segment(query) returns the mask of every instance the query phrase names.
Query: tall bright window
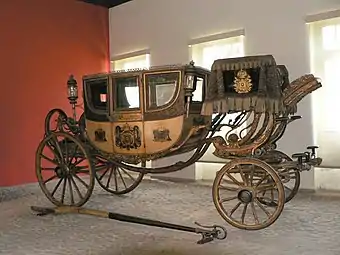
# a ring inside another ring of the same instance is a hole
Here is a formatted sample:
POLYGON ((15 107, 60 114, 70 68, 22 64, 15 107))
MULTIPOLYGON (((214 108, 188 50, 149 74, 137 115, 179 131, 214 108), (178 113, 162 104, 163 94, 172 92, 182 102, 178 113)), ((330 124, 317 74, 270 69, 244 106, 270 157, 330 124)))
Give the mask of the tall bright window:
POLYGON ((339 78, 340 62, 340 18, 335 18, 321 21, 309 23, 310 36, 311 70, 313 74, 321 79, 323 87, 312 94, 313 110, 314 137, 316 144, 320 146, 318 151, 318 155, 323 158, 322 166, 340 168, 340 118, 336 113, 340 113, 340 106, 339 102, 340 94, 340 82, 339 78))
MULTIPOLYGON (((211 40, 211 36, 209 41, 204 41, 204 39, 199 39, 200 43, 193 43, 189 45, 189 53, 191 60, 193 60, 197 66, 201 66, 210 70, 212 65, 215 60, 225 58, 244 57, 244 38, 243 34, 238 36, 228 37, 221 39, 211 40)), ((200 161, 221 161, 211 153, 215 150, 212 145, 200 161)), ((228 114, 224 120, 224 123, 226 123, 238 116, 238 112, 234 114, 228 114)), ((216 133, 216 135, 220 135, 224 137, 229 130, 226 126, 221 131, 216 133)), ((240 127, 231 133, 238 133, 246 127, 246 122, 240 127)), ((194 96, 198 98, 202 96, 202 91, 195 91, 194 96)))
MULTIPOLYGON (((149 68, 150 66, 150 54, 146 53, 146 54, 137 55, 129 54, 130 56, 126 55, 122 57, 120 57, 115 60, 111 61, 111 70, 113 71, 126 70, 140 68, 149 68)), ((138 108, 140 105, 140 100, 139 87, 135 85, 136 86, 127 86, 124 91, 129 105, 129 108, 138 108)))
POLYGON ((125 70, 139 68, 149 68, 150 66, 150 54, 143 54, 141 55, 132 56, 130 57, 120 58, 116 60, 111 61, 111 69, 112 71, 125 70))

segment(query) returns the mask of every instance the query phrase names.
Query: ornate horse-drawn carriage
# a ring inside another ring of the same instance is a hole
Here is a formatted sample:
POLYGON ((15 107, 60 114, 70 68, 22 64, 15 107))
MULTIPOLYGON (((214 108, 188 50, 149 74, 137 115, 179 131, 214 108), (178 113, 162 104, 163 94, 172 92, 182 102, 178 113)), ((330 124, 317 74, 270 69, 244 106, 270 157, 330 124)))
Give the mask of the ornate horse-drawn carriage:
MULTIPOLYGON (((52 211, 72 211, 100 214, 80 208, 91 196, 96 180, 104 190, 116 194, 128 193, 138 186, 144 175, 150 173, 159 174, 177 171, 197 162, 206 152, 211 144, 215 147, 214 155, 226 160, 226 164, 217 172, 212 189, 213 200, 219 214, 230 224, 241 229, 256 230, 265 228, 275 222, 283 210, 284 204, 293 198, 298 190, 300 182, 300 171, 307 170, 321 163, 321 159, 316 157, 314 145, 307 148, 311 151, 292 155, 292 158, 276 149, 276 143, 283 135, 287 125, 300 117, 295 115, 298 103, 303 97, 322 86, 315 77, 309 73, 290 83, 286 66, 277 65, 272 55, 267 55, 215 60, 210 70, 195 66, 193 62, 187 65, 153 67, 149 69, 131 70, 83 76, 84 113, 77 120, 76 111, 78 93, 76 81, 71 77, 68 82, 69 99, 73 109, 73 117, 68 117, 66 113, 60 109, 54 109, 49 112, 45 121, 45 136, 39 145, 36 154, 36 172, 41 188, 49 200, 58 207, 52 211), (183 153, 195 151, 186 162, 177 162, 169 166, 153 168, 146 165, 148 161, 183 153), (230 129, 224 137, 215 135, 219 130, 230 129), (57 116, 56 129, 52 128, 53 116, 57 116), (238 115, 227 122, 226 118, 238 115)), ((215 226, 214 231, 192 230, 201 233, 210 240, 214 237, 221 237, 222 230, 217 231, 215 226)), ((46 209, 33 208, 45 212, 52 212, 46 209)), ((138 222, 135 217, 126 221, 138 222)), ((115 215, 115 219, 128 216, 115 215)), ((142 224, 160 225, 158 223, 147 223, 142 224)))

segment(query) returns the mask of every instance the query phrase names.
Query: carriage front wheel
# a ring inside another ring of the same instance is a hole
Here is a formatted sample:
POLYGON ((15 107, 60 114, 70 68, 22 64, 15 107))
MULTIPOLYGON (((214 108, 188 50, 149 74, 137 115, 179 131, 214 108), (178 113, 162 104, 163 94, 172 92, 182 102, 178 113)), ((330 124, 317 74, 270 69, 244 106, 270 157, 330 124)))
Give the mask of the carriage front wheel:
POLYGON ((91 195, 95 184, 94 170, 90 155, 83 143, 73 136, 64 132, 52 132, 41 141, 36 152, 36 175, 40 186, 43 192, 50 201, 57 206, 81 206, 87 202, 91 195))
POLYGON ((279 217, 283 209, 285 201, 285 197, 284 188, 279 176, 270 165, 260 160, 253 158, 245 158, 241 159, 236 159, 231 161, 221 168, 217 174, 213 184, 213 200, 217 210, 224 220, 233 226, 240 229, 253 230, 258 230, 263 229, 273 224, 279 217), (263 191, 270 191, 270 193, 276 193, 277 201, 277 205, 269 207, 260 202, 269 198, 263 197, 263 191))

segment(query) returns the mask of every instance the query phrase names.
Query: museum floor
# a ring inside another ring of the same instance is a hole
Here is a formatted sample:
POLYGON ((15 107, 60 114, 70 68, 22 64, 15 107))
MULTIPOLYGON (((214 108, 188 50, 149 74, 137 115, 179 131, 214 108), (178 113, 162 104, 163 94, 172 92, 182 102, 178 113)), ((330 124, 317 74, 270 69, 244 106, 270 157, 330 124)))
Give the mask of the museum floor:
MULTIPOLYGON (((249 232, 236 229, 226 224, 228 231, 228 240, 212 242, 204 245, 197 245, 198 235, 119 222, 87 216, 65 215, 39 217, 31 212, 29 206, 34 205, 50 205, 41 193, 37 186, 33 185, 24 189, 9 190, 0 188, 0 236, 0 255, 42 255, 91 254, 95 255, 134 254, 148 254, 152 255, 161 254, 178 254, 241 255, 245 254, 278 255, 340 255, 340 198, 335 196, 313 195, 305 193, 299 194, 291 203, 287 204, 281 216, 275 224, 265 230, 249 232)), ((213 206, 209 187, 195 184, 172 183, 151 181, 144 181, 135 191, 122 197, 112 196, 97 188, 87 206, 93 208, 109 209, 112 211, 190 225, 195 221, 205 224, 219 224, 223 222, 213 206)))

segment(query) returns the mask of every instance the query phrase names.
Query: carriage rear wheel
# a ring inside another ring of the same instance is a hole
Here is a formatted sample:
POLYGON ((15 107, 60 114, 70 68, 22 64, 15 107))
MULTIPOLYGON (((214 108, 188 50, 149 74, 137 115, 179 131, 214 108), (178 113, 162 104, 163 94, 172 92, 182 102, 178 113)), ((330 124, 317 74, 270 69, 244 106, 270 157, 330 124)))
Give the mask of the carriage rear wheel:
POLYGON ((36 173, 39 184, 43 192, 50 201, 57 206, 81 206, 87 202, 91 195, 95 184, 94 169, 88 152, 83 143, 73 136, 64 132, 53 132, 44 138, 39 145, 36 154, 36 173))
POLYGON ((96 157, 95 162, 95 176, 100 186, 106 191, 113 194, 118 195, 126 194, 132 191, 140 184, 143 179, 144 175, 143 173, 136 173, 128 170, 124 168, 118 166, 104 158, 100 157, 96 157))
POLYGON ((217 210, 224 220, 233 226, 240 229, 255 230, 263 229, 273 224, 278 218, 283 210, 285 199, 284 188, 279 176, 270 165, 258 159, 252 158, 234 159, 226 164, 217 174, 213 184, 213 200, 217 210), (263 197, 263 191, 269 190, 277 194, 277 205, 272 207, 268 207, 259 201, 268 198, 263 197))
MULTIPOLYGON (((296 168, 279 167, 276 171, 280 177, 284 187, 285 195, 285 203, 287 203, 293 199, 295 197, 299 190, 300 184, 300 171, 296 168)), ((275 150, 268 153, 272 154, 275 157, 279 157, 280 159, 280 163, 278 164, 283 164, 288 161, 293 161, 291 157, 290 157, 286 154, 280 151, 275 150)), ((271 197, 271 201, 262 201, 260 202, 269 206, 276 206, 277 204, 277 198, 271 192, 265 191, 264 190, 263 195, 263 196, 268 195, 271 197)))

